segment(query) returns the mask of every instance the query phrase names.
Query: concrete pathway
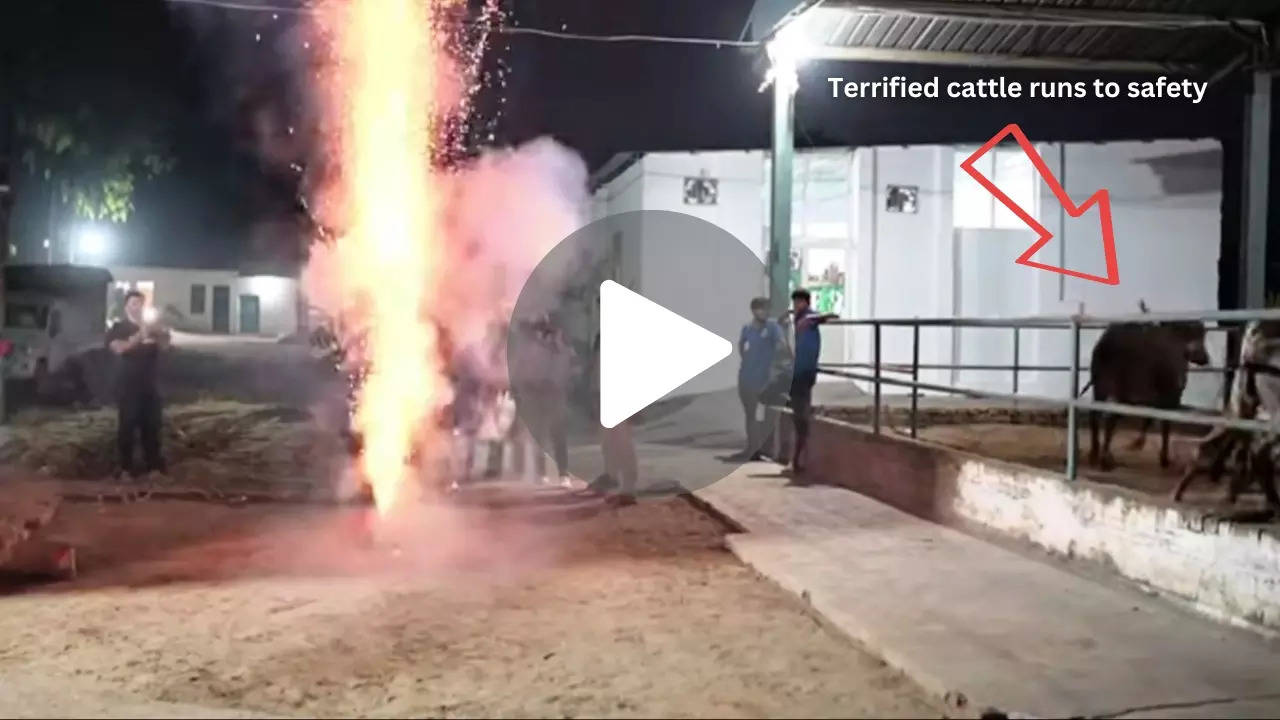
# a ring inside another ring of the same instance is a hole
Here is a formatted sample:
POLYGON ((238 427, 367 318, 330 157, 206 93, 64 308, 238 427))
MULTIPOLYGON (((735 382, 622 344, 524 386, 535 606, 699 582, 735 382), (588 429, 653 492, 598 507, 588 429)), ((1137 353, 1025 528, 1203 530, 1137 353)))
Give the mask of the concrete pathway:
POLYGON ((1126 587, 1109 586, 904 513, 843 488, 790 486, 770 464, 753 464, 695 494, 747 531, 729 537, 730 548, 746 563, 808 601, 821 615, 957 708, 974 714, 988 707, 1040 717, 1280 717, 1280 647, 1249 632, 1217 624, 1126 587))

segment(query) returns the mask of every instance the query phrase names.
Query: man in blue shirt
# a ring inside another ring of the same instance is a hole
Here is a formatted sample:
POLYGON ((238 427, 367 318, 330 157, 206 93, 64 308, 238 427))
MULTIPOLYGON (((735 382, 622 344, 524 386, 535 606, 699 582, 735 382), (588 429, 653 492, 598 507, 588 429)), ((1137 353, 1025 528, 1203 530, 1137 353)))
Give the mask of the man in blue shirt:
POLYGON ((813 388, 816 382, 821 344, 820 325, 837 317, 834 313, 818 314, 810 307, 811 296, 807 290, 801 288, 794 291, 791 296, 793 308, 791 313, 794 326, 795 359, 790 398, 795 434, 792 464, 792 470, 796 473, 804 473, 804 451, 808 442, 813 388))
POLYGON ((784 342, 782 331, 778 323, 768 318, 768 300, 757 296, 751 301, 750 308, 753 319, 741 329, 738 345, 741 361, 738 377, 738 389, 746 420, 746 450, 733 458, 737 460, 762 460, 760 453, 767 439, 767 431, 771 424, 766 419, 757 416, 764 408, 760 401, 761 394, 769 383, 777 355, 784 342))

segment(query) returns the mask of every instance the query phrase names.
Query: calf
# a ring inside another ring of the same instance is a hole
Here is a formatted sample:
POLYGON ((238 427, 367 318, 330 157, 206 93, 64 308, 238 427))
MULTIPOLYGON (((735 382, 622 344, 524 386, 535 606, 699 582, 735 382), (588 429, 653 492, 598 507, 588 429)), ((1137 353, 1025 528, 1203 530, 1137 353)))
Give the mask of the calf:
MULTIPOLYGON (((1195 477, 1203 475, 1216 484, 1226 468, 1227 459, 1234 453, 1236 467, 1225 497, 1228 504, 1234 503, 1239 494, 1254 480, 1260 485, 1270 508, 1280 509, 1280 494, 1276 489, 1274 477, 1275 461, 1280 451, 1280 440, 1275 433, 1263 433, 1260 438, 1251 432, 1218 427, 1201 439, 1195 460, 1190 464, 1173 493, 1173 501, 1178 502, 1195 477)), ((1280 323, 1253 321, 1245 328, 1226 413, 1226 417, 1275 421, 1280 414, 1280 323)))
MULTIPOLYGON (((1109 326, 1093 349, 1091 361, 1091 380, 1094 401, 1107 401, 1165 409, 1178 409, 1186 383, 1188 364, 1207 365, 1209 360, 1205 346, 1205 328, 1202 322, 1169 322, 1155 324, 1123 323, 1109 326)), ((1116 465, 1110 447, 1117 417, 1114 413, 1106 413, 1104 437, 1100 451, 1098 437, 1098 411, 1092 411, 1090 419, 1091 440, 1090 463, 1108 471, 1116 465)), ((1162 421, 1161 467, 1168 467, 1168 440, 1171 422, 1162 421)), ((1139 436, 1134 443, 1135 448, 1142 447, 1151 419, 1144 419, 1139 436)))

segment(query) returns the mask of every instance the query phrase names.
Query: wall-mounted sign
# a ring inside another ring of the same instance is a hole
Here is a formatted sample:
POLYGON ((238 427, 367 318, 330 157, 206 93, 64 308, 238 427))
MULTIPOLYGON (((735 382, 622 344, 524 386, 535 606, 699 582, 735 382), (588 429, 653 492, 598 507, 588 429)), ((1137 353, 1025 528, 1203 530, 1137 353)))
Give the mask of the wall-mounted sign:
POLYGON ((685 177, 683 185, 683 202, 687 205, 716 205, 718 201, 718 179, 703 177, 685 177))
POLYGON ((886 212, 905 213, 916 214, 918 209, 918 186, 889 185, 886 194, 886 212))

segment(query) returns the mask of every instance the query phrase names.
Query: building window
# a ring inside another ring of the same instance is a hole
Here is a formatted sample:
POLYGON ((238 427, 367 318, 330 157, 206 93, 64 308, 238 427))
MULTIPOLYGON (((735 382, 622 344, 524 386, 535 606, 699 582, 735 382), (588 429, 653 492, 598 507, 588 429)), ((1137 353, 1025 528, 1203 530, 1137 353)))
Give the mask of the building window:
MULTIPOLYGON (((956 228, 977 229, 1027 229, 1026 225, 1013 212, 962 169, 960 164, 973 154, 978 148, 956 148, 953 189, 953 223, 956 228)), ((974 169, 993 183, 1015 203, 1034 217, 1038 216, 1038 176, 1029 158, 1019 147, 1009 148, 997 148, 981 157, 974 165, 974 169)))
MULTIPOLYGON (((797 151, 793 161, 792 239, 796 245, 837 242, 848 244, 851 240, 851 206, 853 190, 851 174, 851 150, 827 151, 797 151)), ((771 171, 769 160, 766 156, 764 164, 764 182, 762 192, 764 211, 765 236, 768 237, 771 216, 769 179, 771 171)))
POLYGON ((23 303, 7 302, 4 307, 5 326, 9 328, 44 330, 47 325, 49 310, 49 306, 36 303, 23 303))
POLYGON ((206 295, 206 286, 202 284, 194 284, 191 286, 190 303, 190 310, 191 314, 203 314, 205 311, 206 295))

